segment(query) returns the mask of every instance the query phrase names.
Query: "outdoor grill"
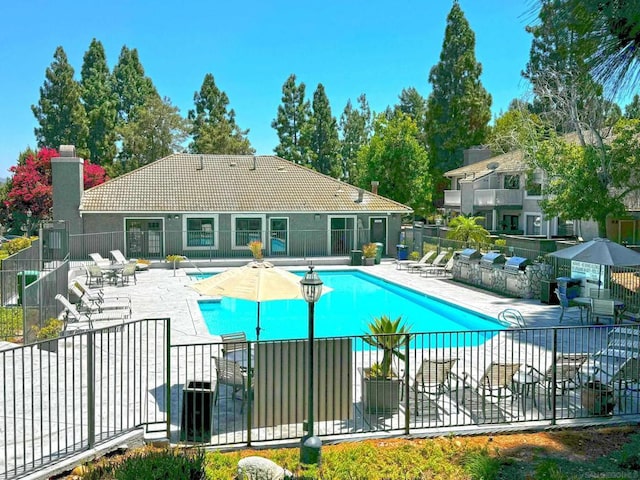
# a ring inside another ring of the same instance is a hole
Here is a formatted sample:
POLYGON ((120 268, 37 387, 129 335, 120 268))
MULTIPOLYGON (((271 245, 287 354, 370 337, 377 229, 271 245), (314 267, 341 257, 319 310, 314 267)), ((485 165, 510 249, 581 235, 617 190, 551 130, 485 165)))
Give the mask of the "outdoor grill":
POLYGON ((509 272, 514 272, 525 271, 526 266, 533 264, 530 260, 524 257, 517 257, 515 256, 508 259, 504 265, 504 269, 509 272))
POLYGON ((470 248, 468 248, 461 251, 458 256, 458 260, 464 263, 468 263, 473 260, 478 260, 481 258, 481 254, 478 250, 470 248))
POLYGON ((501 254, 497 252, 490 252, 481 257, 480 266, 484 268, 502 268, 506 262, 506 258, 501 254))

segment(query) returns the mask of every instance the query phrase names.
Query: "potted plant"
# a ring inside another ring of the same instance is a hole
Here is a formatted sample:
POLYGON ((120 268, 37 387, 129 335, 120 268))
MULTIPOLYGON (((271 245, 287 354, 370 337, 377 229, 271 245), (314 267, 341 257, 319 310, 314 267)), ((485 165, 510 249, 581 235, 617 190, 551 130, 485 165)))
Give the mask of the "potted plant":
POLYGON ((373 319, 368 326, 369 332, 363 339, 368 344, 382 352, 382 361, 375 363, 369 368, 364 368, 362 372, 362 396, 364 409, 369 413, 378 413, 393 412, 399 408, 401 381, 393 367, 394 358, 404 361, 405 357, 402 352, 410 327, 402 323, 402 315, 393 320, 388 315, 382 315, 373 319))
POLYGON ((172 266, 169 268, 179 268, 179 266, 180 262, 184 260, 184 256, 180 255, 171 254, 166 256, 166 261, 172 266))
POLYGON ((38 343, 37 345, 39 349, 46 350, 52 353, 57 353, 58 349, 58 340, 57 340, 64 329, 64 322, 56 318, 51 318, 41 327, 34 327, 35 336, 38 343))
POLYGON ((262 260, 263 258, 263 243, 258 240, 254 240, 256 241, 251 241, 248 245, 248 247, 252 254, 255 260, 262 260))
POLYGON ((370 243, 363 245, 362 249, 363 255, 363 265, 368 266, 374 265, 377 251, 377 247, 375 243, 370 243))

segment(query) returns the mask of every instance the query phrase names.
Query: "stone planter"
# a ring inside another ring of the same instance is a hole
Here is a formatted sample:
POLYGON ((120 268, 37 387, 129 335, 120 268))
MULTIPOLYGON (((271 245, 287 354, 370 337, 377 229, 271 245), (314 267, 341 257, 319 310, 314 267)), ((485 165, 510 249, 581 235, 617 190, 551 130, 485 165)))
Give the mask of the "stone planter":
POLYGON ((54 340, 40 341, 37 345, 37 347, 41 350, 48 351, 48 352, 57 354, 58 353, 58 349, 59 339, 52 339, 54 340))
POLYGON ((375 263, 375 258, 363 257, 363 265, 366 266, 373 266, 375 263))
POLYGON ((374 414, 381 413, 393 413, 399 409, 401 381, 398 377, 390 378, 380 378, 382 377, 369 378, 368 376, 370 369, 366 368, 361 370, 362 390, 362 396, 363 406, 366 412, 374 414))
POLYGON ((613 388, 598 381, 587 382, 582 388, 581 393, 581 405, 587 410, 590 415, 603 416, 612 414, 615 404, 614 392, 613 388))

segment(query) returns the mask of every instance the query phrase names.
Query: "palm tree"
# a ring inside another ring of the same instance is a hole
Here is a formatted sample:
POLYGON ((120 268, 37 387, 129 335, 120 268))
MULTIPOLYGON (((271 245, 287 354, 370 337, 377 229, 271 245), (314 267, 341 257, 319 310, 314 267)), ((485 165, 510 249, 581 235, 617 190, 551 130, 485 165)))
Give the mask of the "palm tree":
POLYGON ((484 220, 484 217, 480 216, 468 216, 460 215, 451 220, 449 223, 450 230, 447 234, 447 238, 465 242, 467 246, 471 243, 481 244, 482 243, 487 243, 490 233, 482 226, 477 222, 484 220))

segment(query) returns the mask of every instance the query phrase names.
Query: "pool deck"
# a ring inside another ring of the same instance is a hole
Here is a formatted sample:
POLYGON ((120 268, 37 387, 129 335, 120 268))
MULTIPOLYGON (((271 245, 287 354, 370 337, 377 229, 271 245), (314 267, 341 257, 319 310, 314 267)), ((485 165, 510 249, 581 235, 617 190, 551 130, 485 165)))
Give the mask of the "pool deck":
MULTIPOLYGON (((154 268, 137 274, 137 283, 124 286, 105 285, 105 296, 130 295, 132 302, 132 320, 170 318, 171 324, 171 345, 209 344, 220 341, 219 337, 208 332, 197 304, 202 297, 188 286, 194 282, 190 274, 199 272, 193 268, 181 268, 175 271, 167 269, 154 268)), ((445 277, 424 277, 397 269, 394 260, 383 260, 382 264, 369 267, 319 266, 316 269, 322 279, 322 270, 339 269, 356 269, 426 294, 432 295, 452 303, 494 318, 505 308, 514 308, 522 312, 528 327, 548 327, 558 325, 560 306, 543 304, 537 299, 523 299, 509 298, 462 284, 445 277)), ((224 410, 224 415, 234 426, 243 421, 238 409, 239 402, 228 395, 221 395, 217 408, 224 410)), ((368 429, 380 422, 381 431, 385 429, 386 421, 401 426, 404 422, 404 413, 400 412, 391 418, 383 419, 359 414, 358 418, 367 418, 368 429)), ((179 395, 172 396, 172 441, 176 440, 179 430, 176 420, 179 412, 179 395)), ((508 407, 516 409, 516 413, 525 415, 524 419, 533 418, 531 404, 524 405, 521 412, 516 401, 508 407)), ((150 411, 162 412, 164 408, 150 395, 147 406, 150 411)), ((293 431, 279 429, 284 438, 290 438, 292 432, 301 434, 301 425, 290 425, 293 431)), ((580 319, 575 315, 565 317, 562 326, 580 325, 580 319)), ((99 328, 119 324, 121 320, 94 321, 94 327, 99 328)), ((359 409, 360 387, 358 381, 353 390, 354 408, 359 409)), ((231 439, 227 430, 224 439, 213 438, 212 443, 230 443, 231 439)), ((236 440, 242 442, 244 433, 240 430, 231 427, 231 436, 240 435, 236 440)), ((69 329, 86 328, 87 324, 69 323, 69 329)), ((73 267, 71 276, 84 276, 80 268, 73 267)), ((433 425, 442 425, 446 432, 447 419, 440 418, 433 425)), ((225 270, 221 267, 202 269, 201 273, 225 270)), ((14 346, 5 342, 0 343, 0 349, 14 346)), ((201 371, 202 375, 211 376, 212 371, 201 371)), ((300 263, 294 263, 293 269, 300 270, 300 263)), ((272 433, 269 438, 276 439, 279 433, 272 433)), ((357 433, 359 427, 354 424, 352 431, 357 433)), ((449 409, 448 415, 459 416, 449 409)), ((218 425, 220 431, 225 431, 224 425, 218 425)), ((544 411, 538 415, 545 417, 548 413, 544 411)), ((475 366, 483 369, 484 362, 475 366)), ((16 442, 21 442, 18 434, 16 442)), ((354 369, 360 366, 354 363, 354 369)), ((306 322, 306 318, 299 320, 306 322)))

